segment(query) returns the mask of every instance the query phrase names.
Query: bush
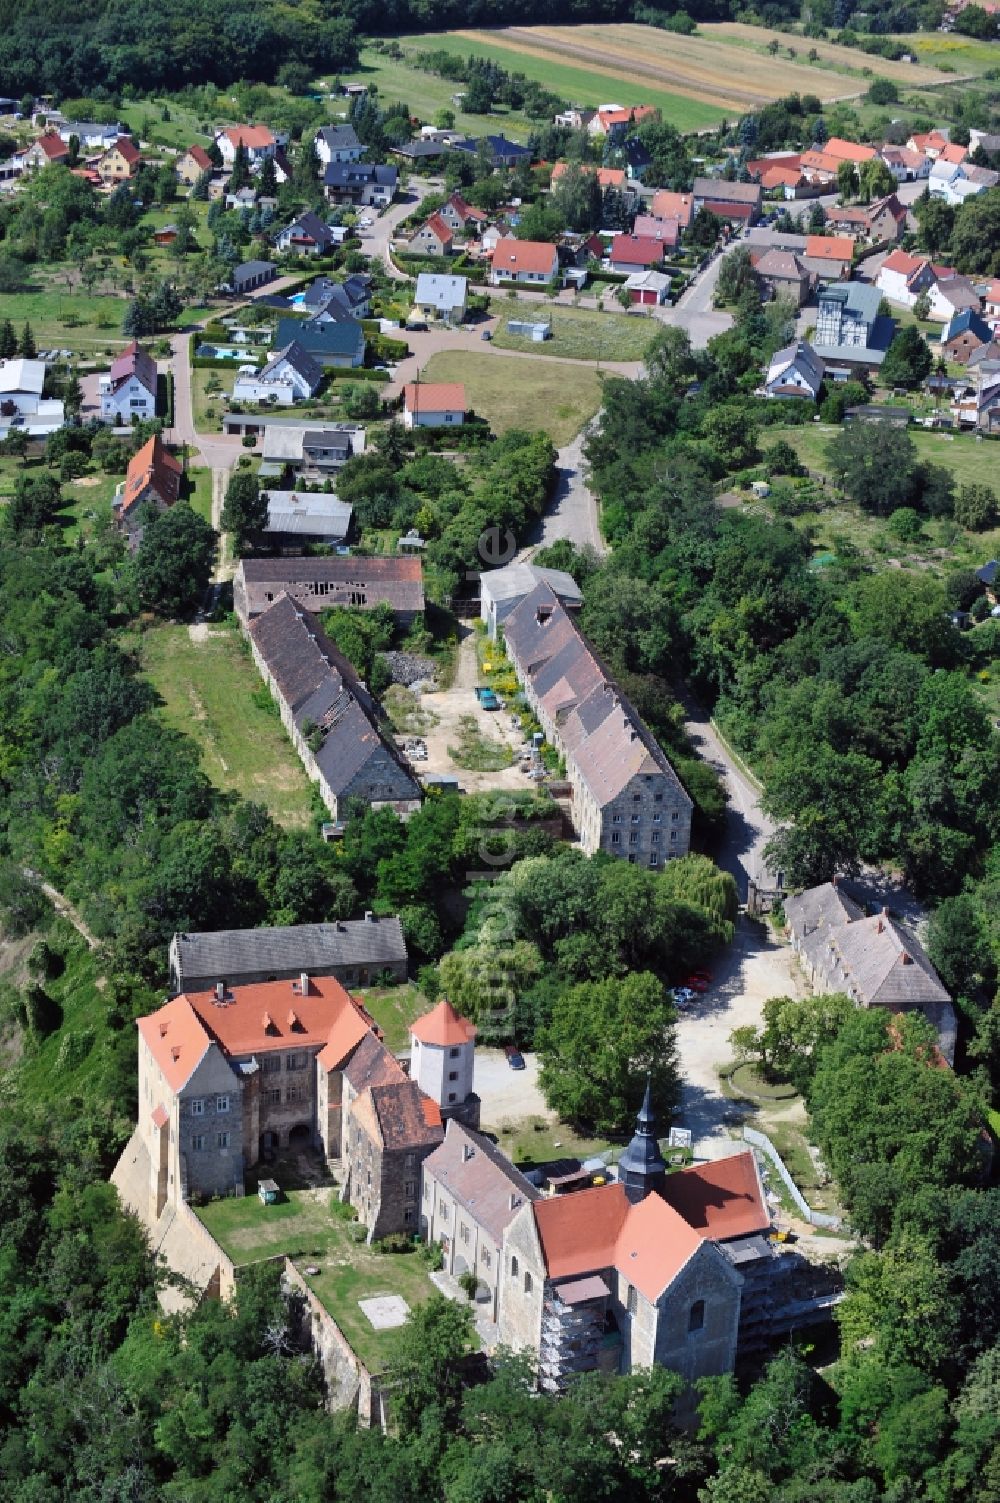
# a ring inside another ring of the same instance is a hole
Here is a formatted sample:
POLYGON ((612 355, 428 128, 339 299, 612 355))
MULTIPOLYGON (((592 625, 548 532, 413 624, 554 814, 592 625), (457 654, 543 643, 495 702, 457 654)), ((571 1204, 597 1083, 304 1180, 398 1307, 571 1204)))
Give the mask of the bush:
POLYGON ((479 1281, 475 1273, 470 1270, 466 1270, 459 1275, 458 1282, 470 1301, 474 1301, 478 1287, 479 1281))
POLYGON ((416 1250, 417 1244, 413 1237, 405 1233, 394 1233, 371 1243, 372 1251, 380 1255, 411 1253, 416 1250))

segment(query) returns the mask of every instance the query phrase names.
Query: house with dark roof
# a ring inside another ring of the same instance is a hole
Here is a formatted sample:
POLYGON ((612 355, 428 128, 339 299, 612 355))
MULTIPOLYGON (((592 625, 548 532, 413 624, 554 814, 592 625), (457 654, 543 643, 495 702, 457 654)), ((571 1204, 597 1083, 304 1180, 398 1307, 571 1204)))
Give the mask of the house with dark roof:
POLYGON ((275 248, 286 254, 315 256, 329 253, 336 246, 338 238, 334 231, 310 210, 306 210, 276 235, 274 239, 275 248))
POLYGON ((858 1006, 896 1011, 920 1010, 938 1032, 940 1050, 949 1064, 953 1063, 957 1024, 952 1001, 915 934, 884 910, 867 917, 864 908, 844 890, 843 884, 837 880, 786 898, 784 908, 788 936, 815 990, 847 993, 858 1006))
POLYGON ((345 1174, 341 1198, 352 1203, 369 1231, 369 1242, 396 1233, 416 1232, 421 1163, 443 1140, 443 1128, 439 1109, 420 1090, 414 1081, 405 1079, 371 1086, 353 1104, 343 1158, 345 1174))
POLYGON ((268 510, 267 521, 257 540, 258 545, 282 554, 300 555, 305 545, 339 546, 347 541, 351 528, 353 508, 334 494, 322 491, 270 488, 262 491, 267 501, 268 510))
POLYGON ((755 272, 774 298, 783 298, 799 308, 807 301, 813 284, 813 274, 796 253, 776 247, 771 247, 758 256, 753 257, 755 272))
POLYGON ((763 197, 762 190, 758 183, 729 182, 718 178, 699 177, 694 180, 692 187, 692 196, 695 214, 702 209, 706 209, 718 217, 731 222, 755 224, 760 215, 763 197))
POLYGON ((278 346, 293 342, 322 367, 354 368, 364 364, 366 341, 360 321, 349 318, 339 321, 318 317, 305 320, 282 318, 278 320, 275 341, 278 346))
POLYGON ((325 167, 333 163, 350 163, 360 161, 365 149, 356 134, 354 126, 350 122, 318 129, 315 138, 315 149, 321 164, 325 167))
POLYGON ((777 352, 772 358, 766 374, 763 391, 767 398, 816 400, 823 380, 824 364, 807 341, 801 340, 777 352))
POLYGON ((482 150, 486 152, 494 169, 498 167, 513 168, 522 163, 530 163, 532 156, 531 149, 511 141, 500 134, 489 134, 481 138, 466 138, 454 141, 452 148, 476 157, 482 150))
POLYGON ((946 360, 966 365, 973 353, 990 344, 993 339, 993 330, 978 313, 968 307, 954 314, 941 333, 941 352, 946 360))
POLYGON ((232 401, 243 403, 288 406, 313 396, 319 388, 323 378, 323 367, 299 342, 294 340, 275 352, 260 371, 256 372, 252 366, 241 368, 232 388, 232 401))
POLYGON ((387 807, 404 816, 420 808, 422 794, 418 780, 397 749, 380 708, 345 657, 322 631, 317 618, 301 607, 288 593, 282 593, 262 614, 251 620, 246 628, 254 661, 277 703, 281 719, 306 770, 335 821, 347 820, 353 802, 377 809, 387 807))
POLYGON ((388 603, 403 628, 409 626, 425 610, 421 560, 391 556, 248 558, 239 561, 233 581, 235 611, 244 627, 267 610, 284 593, 310 612, 342 606, 365 610, 388 603))
POLYGON ((220 980, 230 987, 275 980, 294 980, 304 973, 329 976, 348 986, 364 986, 387 974, 397 981, 406 980, 408 956, 400 919, 396 916, 378 916, 368 911, 361 919, 312 924, 173 934, 167 954, 172 993, 212 990, 220 980))
POLYGON ((371 164, 360 162, 331 162, 325 169, 322 179, 323 192, 329 201, 384 208, 391 202, 398 185, 398 170, 395 166, 371 164))
POLYGON ((880 314, 881 293, 879 288, 858 282, 820 284, 818 292, 818 309, 813 347, 817 356, 822 360, 831 379, 845 379, 857 370, 875 370, 882 364, 895 330, 894 320, 880 314))
POLYGON ((182 467, 179 461, 167 451, 157 433, 144 443, 129 462, 125 479, 119 484, 112 502, 113 515, 116 526, 124 533, 130 549, 134 552, 141 541, 143 530, 143 518, 148 506, 161 513, 175 504, 180 494, 182 467))
POLYGON ((134 340, 123 353, 114 360, 108 373, 99 377, 99 389, 101 420, 117 425, 131 425, 134 418, 143 420, 155 417, 157 400, 157 366, 151 355, 134 340))
POLYGON ((317 276, 304 291, 302 308, 315 318, 330 313, 338 322, 347 317, 359 319, 369 316, 372 293, 372 279, 369 273, 355 273, 347 276, 343 282, 336 282, 325 276, 317 276))
POLYGON ((656 870, 689 850, 692 802, 653 735, 579 629, 578 624, 548 582, 541 580, 508 615, 504 624, 505 646, 523 693, 549 741, 563 756, 572 793, 572 821, 582 848, 588 855, 598 850, 656 870))
POLYGON ((235 295, 242 296, 247 294, 275 279, 279 270, 273 261, 255 259, 240 264, 231 272, 227 281, 220 290, 227 291, 235 295))

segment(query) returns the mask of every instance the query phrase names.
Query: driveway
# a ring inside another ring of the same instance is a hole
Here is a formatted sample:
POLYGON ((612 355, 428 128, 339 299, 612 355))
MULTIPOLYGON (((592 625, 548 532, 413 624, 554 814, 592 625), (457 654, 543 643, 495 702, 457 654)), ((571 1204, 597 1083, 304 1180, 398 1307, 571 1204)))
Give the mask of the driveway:
POLYGON ((468 793, 500 789, 525 791, 533 785, 513 759, 524 740, 522 729, 511 726, 511 716, 505 711, 485 711, 474 696, 478 673, 475 631, 462 624, 455 675, 448 689, 421 695, 419 708, 435 716, 436 724, 418 733, 427 746, 427 759, 414 764, 419 774, 442 773, 457 776, 464 791, 468 793), (461 720, 472 717, 483 740, 501 744, 510 750, 512 760, 510 765, 497 771, 484 772, 458 767, 449 753, 449 748, 457 745, 461 729, 461 720))
POLYGON ((736 881, 741 904, 746 902, 749 878, 761 885, 770 885, 771 879, 764 860, 764 848, 777 830, 776 823, 761 809, 761 786, 734 758, 713 728, 705 711, 690 702, 687 707, 685 729, 698 755, 720 775, 729 801, 725 836, 715 858, 719 866, 731 873, 736 881))
POLYGON ((547 510, 531 530, 524 546, 516 555, 517 561, 529 561, 538 550, 566 538, 578 547, 591 547, 601 556, 610 552, 600 533, 598 501, 589 485, 583 450, 588 435, 593 425, 589 424, 571 443, 558 450, 556 465, 557 480, 555 494, 547 510))
POLYGON ((475 1061, 475 1079, 474 1088, 481 1101, 481 1120, 484 1125, 496 1128, 503 1122, 516 1122, 528 1117, 537 1116, 548 1119, 553 1116, 542 1095, 538 1083, 538 1060, 536 1054, 524 1053, 525 1069, 517 1072, 511 1069, 502 1050, 477 1047, 475 1061))
POLYGON ((714 309, 713 300, 723 256, 717 253, 703 273, 699 274, 674 305, 657 310, 656 316, 664 325, 682 328, 688 333, 692 346, 697 349, 704 349, 712 337, 731 328, 734 320, 730 314, 714 309))

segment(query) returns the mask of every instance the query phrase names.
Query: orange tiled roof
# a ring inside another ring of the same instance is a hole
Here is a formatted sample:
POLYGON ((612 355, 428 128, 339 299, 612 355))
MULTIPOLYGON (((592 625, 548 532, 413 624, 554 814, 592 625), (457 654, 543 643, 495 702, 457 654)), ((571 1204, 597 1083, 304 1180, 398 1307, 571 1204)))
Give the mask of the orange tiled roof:
POLYGON ((451 230, 439 212, 430 214, 423 227, 432 231, 440 241, 451 243, 453 236, 451 230))
POLYGON ((665 1199, 696 1231, 714 1240, 725 1240, 768 1230, 770 1217, 763 1200, 753 1152, 747 1150, 719 1160, 695 1165, 668 1176, 663 1193, 665 1199))
POLYGON ((121 509, 123 516, 142 498, 148 489, 153 488, 166 504, 172 504, 178 497, 182 466, 164 447, 159 435, 154 435, 141 446, 128 465, 123 493, 121 509))
POLYGON ((432 1009, 411 1024, 409 1032, 422 1043, 443 1046, 471 1043, 475 1038, 477 1030, 469 1021, 458 1014, 447 999, 441 999, 432 1009))
POLYGON ((950 143, 940 151, 938 160, 953 164, 959 164, 963 162, 967 155, 967 148, 956 143, 950 143))
MULTIPOLYGON (((624 169, 601 167, 596 167, 592 164, 582 163, 578 164, 585 173, 595 175, 599 184, 602 188, 619 188, 624 186, 626 181, 626 173, 624 169)), ((563 161, 559 161, 554 164, 551 175, 551 181, 554 185, 569 171, 570 163, 563 161)))
POLYGON ((109 152, 117 150, 130 166, 136 165, 140 159, 140 152, 129 137, 120 135, 112 147, 107 148, 109 152))
POLYGON ((240 986, 228 991, 226 1004, 218 1005, 214 990, 186 994, 188 1001, 202 1022, 229 1055, 239 1055, 305 1045, 324 1045, 342 1010, 358 1008, 340 982, 331 977, 310 977, 308 993, 299 994, 299 982, 286 980, 240 986))
POLYGON ((191 1076, 210 1046, 211 1038, 187 998, 182 995, 168 1002, 156 1012, 138 1020, 138 1029, 173 1092, 179 1091, 191 1076))
POLYGON ((539 274, 552 272, 556 259, 554 246, 547 242, 536 242, 511 238, 505 238, 498 241, 493 257, 493 267, 513 271, 539 274))
POLYGON ((190 147, 185 155, 189 156, 202 171, 208 171, 212 169, 212 161, 207 152, 202 146, 196 144, 190 147))
POLYGON ((808 235, 805 252, 807 256, 819 259, 851 262, 856 242, 849 236, 832 236, 808 235))
POLYGON ((236 126, 228 128, 224 133, 235 149, 242 145, 245 149, 260 149, 275 145, 275 139, 270 129, 265 126, 236 126))
POLYGON ((888 255, 882 265, 882 270, 899 273, 908 278, 914 274, 924 263, 922 259, 912 256, 901 249, 896 249, 888 255))
POLYGON ((353 1006, 340 1008, 330 1028, 326 1044, 318 1056, 321 1066, 326 1070, 338 1069, 372 1029, 371 1025, 357 1002, 351 999, 353 1006))
POLYGON ((669 190, 659 190, 654 194, 651 207, 653 218, 676 218, 684 228, 689 226, 693 213, 693 195, 689 193, 676 192, 669 190))
POLYGON ((404 397, 405 409, 412 413, 454 411, 465 411, 465 389, 463 383, 441 383, 422 382, 407 384, 404 388, 404 397))
POLYGON ((839 161, 850 161, 854 163, 859 163, 873 159, 876 155, 874 147, 862 145, 842 138, 832 137, 825 144, 824 150, 827 155, 834 157, 839 161))

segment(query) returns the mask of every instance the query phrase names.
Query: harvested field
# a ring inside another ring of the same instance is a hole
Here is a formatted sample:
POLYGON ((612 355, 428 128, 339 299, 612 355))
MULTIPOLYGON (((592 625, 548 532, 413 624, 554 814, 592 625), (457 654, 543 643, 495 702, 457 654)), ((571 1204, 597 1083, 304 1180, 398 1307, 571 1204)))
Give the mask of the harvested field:
POLYGON ((871 79, 863 77, 863 68, 903 84, 918 86, 947 83, 950 77, 932 67, 884 61, 832 43, 808 41, 738 23, 719 23, 700 27, 697 35, 686 37, 634 24, 507 28, 494 31, 466 30, 422 39, 425 46, 444 47, 457 53, 476 51, 559 90, 558 69, 570 66, 594 75, 589 97, 577 102, 594 104, 610 97, 625 105, 637 102, 636 92, 655 105, 660 94, 681 96, 730 113, 754 109, 789 92, 812 93, 827 101, 855 97, 866 90, 871 79), (766 48, 775 39, 785 55, 770 56, 766 48), (814 47, 818 55, 814 63, 805 54, 814 47), (790 41, 798 56, 788 57, 790 41))

